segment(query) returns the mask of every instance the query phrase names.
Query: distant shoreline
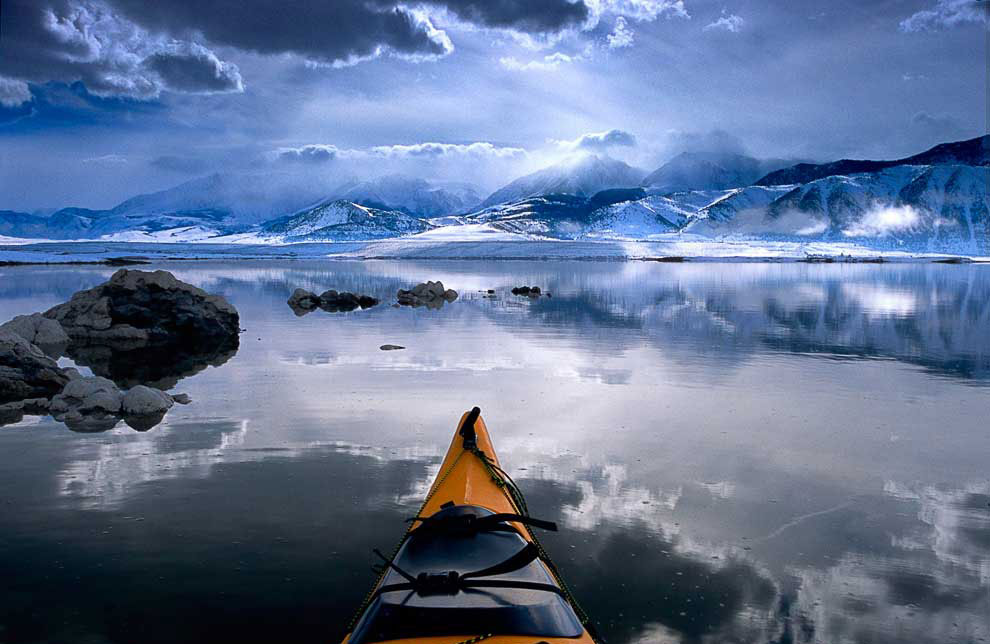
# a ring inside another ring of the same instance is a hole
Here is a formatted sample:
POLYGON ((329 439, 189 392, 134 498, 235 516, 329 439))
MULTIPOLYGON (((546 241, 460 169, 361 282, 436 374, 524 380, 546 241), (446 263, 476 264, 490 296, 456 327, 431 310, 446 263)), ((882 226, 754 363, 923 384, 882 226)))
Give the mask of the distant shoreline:
POLYGON ((58 265, 134 266, 174 261, 324 260, 372 261, 376 260, 459 261, 566 261, 690 263, 818 263, 825 264, 948 263, 955 264, 990 263, 990 258, 960 254, 873 249, 842 244, 734 240, 713 242, 693 240, 635 241, 604 240, 596 241, 452 241, 426 243, 397 239, 361 242, 305 243, 284 245, 226 244, 179 244, 139 242, 42 242, 0 246, 0 267, 58 265))

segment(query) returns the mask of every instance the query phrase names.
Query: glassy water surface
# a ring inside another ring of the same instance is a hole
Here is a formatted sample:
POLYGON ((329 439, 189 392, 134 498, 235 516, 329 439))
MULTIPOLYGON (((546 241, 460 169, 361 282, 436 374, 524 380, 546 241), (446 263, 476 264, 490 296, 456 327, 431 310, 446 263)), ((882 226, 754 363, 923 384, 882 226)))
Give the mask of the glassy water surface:
MULTIPOLYGON (((0 430, 0 642, 332 642, 372 584, 373 547, 391 550, 434 477, 461 412, 481 405, 503 464, 524 490, 534 514, 561 524, 544 542, 607 642, 986 642, 990 633, 990 266, 459 262, 179 262, 159 266, 209 291, 224 293, 239 310, 245 331, 236 354, 113 367, 115 378, 154 382, 191 395, 193 404, 172 409, 163 424, 142 434, 125 426, 94 434, 75 433, 49 418, 31 417, 0 430), (386 303, 365 311, 294 316, 285 301, 295 287, 369 292, 386 303), (395 290, 436 278, 462 295, 440 310, 391 308, 395 290), (533 300, 508 293, 521 284, 539 285, 553 295, 533 300), (379 351, 384 343, 404 345, 404 351, 379 351)), ((0 269, 0 318, 43 310, 110 276, 104 267, 19 267, 0 269)))

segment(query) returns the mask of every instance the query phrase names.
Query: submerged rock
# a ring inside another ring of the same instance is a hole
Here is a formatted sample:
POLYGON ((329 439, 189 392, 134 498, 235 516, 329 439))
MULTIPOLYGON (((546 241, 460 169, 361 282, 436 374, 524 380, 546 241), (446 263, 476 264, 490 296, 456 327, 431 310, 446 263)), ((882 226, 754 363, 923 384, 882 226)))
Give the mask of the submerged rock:
POLYGON ((400 345, 385 344, 380 346, 380 350, 384 351, 403 350, 406 348, 400 345))
POLYGON ((0 406, 0 426, 12 424, 22 421, 25 415, 44 415, 48 413, 49 401, 44 398, 36 398, 7 403, 0 406))
POLYGON ((8 330, 0 330, 0 403, 39 397, 49 397, 55 395, 69 382, 69 378, 53 359, 49 357, 39 348, 20 335, 8 330))
POLYGON ((363 294, 359 295, 348 292, 338 292, 334 290, 328 290, 320 295, 320 308, 328 312, 341 312, 352 311, 358 308, 365 309, 372 307, 380 303, 376 298, 363 294))
MULTIPOLYGON (((90 432, 106 431, 116 426, 121 419, 137 431, 145 431, 159 424, 177 400, 161 390, 141 385, 136 386, 127 391, 121 391, 111 380, 97 376, 77 378, 68 383, 62 392, 53 398, 47 410, 55 419, 64 423, 73 431, 90 432)), ((186 395, 183 400, 189 401, 186 395)))
POLYGON ((311 311, 319 307, 321 297, 310 291, 300 288, 296 288, 290 296, 287 302, 297 316, 302 316, 311 311))
POLYGON ((125 393, 121 401, 121 410, 124 415, 141 416, 147 416, 157 414, 163 414, 173 407, 174 401, 170 395, 160 390, 142 385, 138 385, 125 393))
POLYGON ((446 303, 455 301, 458 296, 457 292, 451 289, 446 289, 441 281, 428 281, 419 284, 410 290, 399 289, 397 293, 397 300, 400 305, 417 307, 424 306, 431 308, 440 308, 446 303))
POLYGON ((62 416, 74 411, 81 414, 94 413, 108 413, 115 414, 120 412, 123 394, 111 380, 97 376, 77 378, 68 383, 61 393, 52 398, 50 408, 52 415, 58 420, 62 420, 62 416))
POLYGON ((540 287, 536 286, 521 286, 512 288, 511 292, 515 295, 526 296, 535 298, 540 296, 542 292, 540 287))
POLYGON ((300 288, 295 290, 288 300, 289 305, 297 316, 302 316, 318 308, 328 312, 349 312, 359 308, 366 309, 378 304, 379 300, 368 295, 328 290, 319 295, 300 288))
POLYGON ((211 295, 200 289, 177 279, 168 271, 151 272, 123 269, 116 272, 107 283, 75 294, 70 301, 52 308, 44 314, 46 318, 57 320, 73 342, 100 343, 122 341, 138 344, 161 343, 179 343, 187 346, 236 341, 239 330, 238 312, 221 296, 211 295))

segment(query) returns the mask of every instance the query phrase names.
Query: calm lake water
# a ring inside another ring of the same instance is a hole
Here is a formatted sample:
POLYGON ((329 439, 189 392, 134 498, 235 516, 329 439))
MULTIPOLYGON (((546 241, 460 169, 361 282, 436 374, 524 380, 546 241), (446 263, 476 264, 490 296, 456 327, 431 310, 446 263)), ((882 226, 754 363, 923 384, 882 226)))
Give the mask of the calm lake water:
MULTIPOLYGON (((29 418, 0 432, 0 642, 333 642, 373 582, 371 548, 391 549, 426 492, 462 411, 480 405, 503 463, 520 485, 534 514, 561 524, 544 543, 607 642, 959 642, 990 642, 990 266, 475 262, 248 262, 160 264, 180 278, 231 299, 246 329, 237 355, 167 364, 114 366, 121 380, 153 380, 190 395, 194 403, 171 410, 164 423, 142 434, 122 424, 108 433, 77 434, 49 418, 29 418), (387 302, 367 311, 295 317, 285 300, 295 287, 363 291, 387 302), (390 308, 396 290, 436 278, 462 295, 440 310, 390 308), (540 285, 554 297, 531 300, 507 292, 518 284, 540 285), (405 345, 405 351, 379 351, 384 343, 405 345)), ((113 269, 77 266, 0 268, 0 318, 46 309, 107 278, 113 269)))

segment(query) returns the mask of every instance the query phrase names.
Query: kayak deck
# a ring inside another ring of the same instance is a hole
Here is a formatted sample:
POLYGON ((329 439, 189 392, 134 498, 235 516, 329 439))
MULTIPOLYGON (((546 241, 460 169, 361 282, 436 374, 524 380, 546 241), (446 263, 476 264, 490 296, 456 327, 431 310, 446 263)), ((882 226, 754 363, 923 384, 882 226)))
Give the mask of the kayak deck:
POLYGON ((387 562, 344 644, 388 642, 451 644, 480 641, 509 644, 544 642, 594 642, 570 596, 529 526, 556 530, 553 524, 528 517, 524 499, 499 463, 479 409, 464 414, 434 482, 418 514, 393 556, 387 562))

